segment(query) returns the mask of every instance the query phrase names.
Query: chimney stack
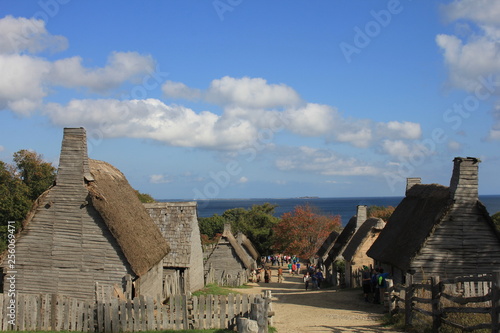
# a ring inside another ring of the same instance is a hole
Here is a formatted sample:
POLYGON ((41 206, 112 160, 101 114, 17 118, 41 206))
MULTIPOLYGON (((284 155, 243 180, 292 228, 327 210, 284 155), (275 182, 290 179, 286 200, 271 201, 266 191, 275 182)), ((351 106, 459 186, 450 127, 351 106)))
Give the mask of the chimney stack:
POLYGON ((417 184, 421 184, 421 178, 419 177, 413 177, 411 178, 407 178, 406 190, 405 195, 407 195, 408 190, 413 186, 417 184))
POLYGON ((56 181, 56 185, 75 185, 84 184, 84 180, 92 181, 93 177, 90 173, 87 151, 87 145, 86 132, 84 128, 64 128, 64 132, 60 157, 56 181))
POLYGON ((478 198, 478 166, 481 161, 477 158, 471 157, 461 158, 463 157, 457 157, 453 160, 454 164, 453 173, 450 182, 450 194, 452 199, 456 202, 475 202, 478 198))
POLYGON ((359 205, 357 206, 356 223, 356 231, 367 219, 367 206, 365 205, 359 205))

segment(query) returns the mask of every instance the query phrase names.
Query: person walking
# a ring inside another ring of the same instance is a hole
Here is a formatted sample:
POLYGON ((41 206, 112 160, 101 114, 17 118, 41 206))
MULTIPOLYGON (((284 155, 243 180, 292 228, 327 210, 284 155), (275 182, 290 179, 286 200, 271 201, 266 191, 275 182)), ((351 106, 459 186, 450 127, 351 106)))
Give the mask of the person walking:
POLYGON ((309 273, 310 272, 306 272, 306 273, 303 278, 305 284, 305 288, 306 292, 308 290, 311 279, 312 279, 309 273))
POLYGON ((278 273, 278 283, 282 283, 283 281, 283 270, 280 266, 278 269, 277 275, 278 273))
POLYGON ((369 268, 367 266, 363 266, 362 277, 362 286, 365 302, 369 302, 368 296, 372 293, 372 284, 370 272, 369 268))

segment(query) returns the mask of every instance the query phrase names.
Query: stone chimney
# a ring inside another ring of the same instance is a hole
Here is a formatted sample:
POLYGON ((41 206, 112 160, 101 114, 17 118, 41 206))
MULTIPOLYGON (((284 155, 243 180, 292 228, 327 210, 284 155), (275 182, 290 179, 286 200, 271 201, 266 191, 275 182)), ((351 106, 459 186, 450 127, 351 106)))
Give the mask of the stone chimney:
POLYGON ((419 177, 414 177, 412 178, 407 178, 406 189, 405 195, 406 195, 409 189, 413 186, 417 184, 421 184, 421 178, 419 177))
POLYGON ((356 231, 367 219, 367 206, 365 205, 359 205, 357 206, 356 223, 356 231))
POLYGON ((478 197, 478 166, 481 161, 477 158, 471 157, 461 158, 463 157, 457 157, 453 160, 454 164, 453 173, 450 182, 450 193, 451 197, 456 203, 477 201, 478 197))
POLYGON ((87 147, 86 132, 84 128, 64 128, 64 132, 60 157, 56 181, 56 185, 83 185, 85 180, 92 182, 93 178, 90 172, 87 151, 87 147))

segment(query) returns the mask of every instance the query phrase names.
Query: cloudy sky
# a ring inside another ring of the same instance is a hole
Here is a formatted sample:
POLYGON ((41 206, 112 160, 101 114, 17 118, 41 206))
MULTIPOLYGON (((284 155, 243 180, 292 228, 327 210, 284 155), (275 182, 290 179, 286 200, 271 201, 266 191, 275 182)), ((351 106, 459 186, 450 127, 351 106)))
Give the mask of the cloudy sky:
POLYGON ((108 161, 124 172, 132 186, 159 199, 319 197, 402 196, 406 177, 422 177, 423 182, 449 185, 454 156, 480 157, 480 194, 500 194, 500 72, 500 2, 495 0, 417 1, 404 0, 352 1, 183 0, 122 2, 51 0, 32 1, 0 0, 0 159, 9 163, 13 153, 21 149, 32 149, 57 166, 63 127, 86 127, 91 158, 108 161))

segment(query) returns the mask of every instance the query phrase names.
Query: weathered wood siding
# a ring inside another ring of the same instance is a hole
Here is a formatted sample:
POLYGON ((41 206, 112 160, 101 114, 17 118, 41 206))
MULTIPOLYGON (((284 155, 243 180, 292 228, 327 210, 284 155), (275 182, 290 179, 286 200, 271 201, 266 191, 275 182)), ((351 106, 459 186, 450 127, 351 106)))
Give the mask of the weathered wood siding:
POLYGON ((163 202, 159 203, 149 203, 144 205, 149 214, 155 223, 159 228, 162 234, 169 243, 171 250, 165 257, 163 261, 163 267, 170 269, 180 268, 184 269, 184 277, 185 285, 183 289, 186 291, 195 291, 203 288, 204 284, 203 274, 204 270, 203 265, 203 255, 200 234, 197 217, 197 209, 196 202, 163 202))
POLYGON ((57 179, 57 185, 50 190, 40 202, 31 221, 25 227, 16 245, 16 288, 18 293, 59 293, 83 299, 94 298, 95 282, 105 285, 121 284, 123 275, 131 272, 121 250, 102 219, 89 202, 88 192, 84 184, 84 174, 88 174, 88 165, 83 161, 87 160, 85 136, 78 131, 65 135, 57 179))
POLYGON ((215 280, 218 281, 225 275, 229 274, 234 278, 246 271, 246 269, 244 265, 237 255, 230 243, 223 236, 215 248, 205 264, 206 267, 211 267, 215 272, 215 280))
POLYGON ((481 213, 477 205, 467 205, 455 205, 452 210, 437 227, 434 232, 426 241, 422 249, 412 262, 412 268, 415 272, 414 281, 419 281, 427 278, 432 275, 438 275, 445 278, 474 274, 488 273, 500 267, 500 242, 496 236, 492 227, 481 213))

